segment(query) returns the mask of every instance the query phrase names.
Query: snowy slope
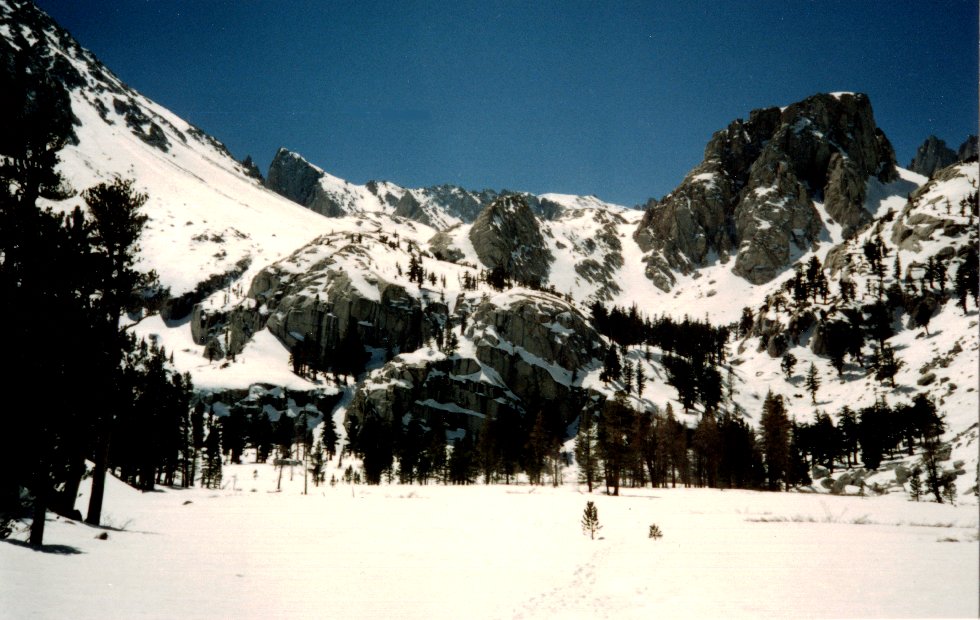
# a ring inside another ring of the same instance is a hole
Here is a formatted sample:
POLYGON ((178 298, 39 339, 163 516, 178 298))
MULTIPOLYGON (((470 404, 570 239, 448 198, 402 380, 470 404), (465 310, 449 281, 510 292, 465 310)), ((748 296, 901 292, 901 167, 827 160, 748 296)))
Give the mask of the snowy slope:
MULTIPOLYGON (((119 177, 136 180, 136 188, 150 197, 144 210, 150 219, 142 241, 141 267, 155 270, 174 295, 184 294, 212 275, 230 272, 247 261, 251 264, 244 276, 245 282, 256 267, 282 256, 329 228, 329 223, 267 190, 245 175, 243 167, 216 141, 166 109, 126 86, 92 55, 63 34, 51 21, 43 30, 27 31, 51 59, 61 56, 77 71, 84 84, 70 89, 72 110, 79 121, 75 128, 79 143, 61 150, 59 169, 73 188, 79 192, 98 183, 119 177)), ((15 26, 10 2, 1 2, 0 15, 8 32, 15 26)), ((77 197, 56 206, 67 210, 82 202, 77 197)))

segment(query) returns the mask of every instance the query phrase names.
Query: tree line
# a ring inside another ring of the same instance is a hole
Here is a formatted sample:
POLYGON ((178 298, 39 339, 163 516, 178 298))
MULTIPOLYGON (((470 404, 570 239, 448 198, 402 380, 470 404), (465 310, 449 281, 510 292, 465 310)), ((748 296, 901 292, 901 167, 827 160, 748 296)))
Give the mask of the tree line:
POLYGON ((154 273, 141 273, 135 265, 146 217, 140 212, 148 197, 136 191, 132 182, 119 179, 98 184, 80 193, 86 209, 77 206, 66 215, 38 205, 39 199, 66 200, 76 195, 56 170, 59 150, 76 140, 68 91, 46 71, 48 61, 23 39, 16 48, 3 40, 0 58, 0 117, 6 119, 0 128, 0 324, 5 325, 6 349, 15 360, 0 377, 0 387, 4 394, 7 427, 2 435, 4 453, 12 456, 9 474, 0 480, 0 531, 8 532, 11 521, 32 515, 30 545, 42 546, 47 509, 78 517, 74 505, 88 460, 95 464, 86 522, 100 524, 106 473, 111 469, 143 489, 155 483, 186 483, 190 452, 180 435, 189 433, 188 411, 193 387, 188 376, 174 372, 165 351, 154 343, 138 342, 120 319, 126 313, 137 314, 161 292, 154 273))

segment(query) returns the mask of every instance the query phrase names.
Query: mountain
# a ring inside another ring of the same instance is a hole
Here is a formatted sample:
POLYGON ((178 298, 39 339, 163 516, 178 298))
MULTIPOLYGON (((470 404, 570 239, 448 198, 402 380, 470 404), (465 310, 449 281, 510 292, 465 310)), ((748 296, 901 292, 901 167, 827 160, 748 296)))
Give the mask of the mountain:
MULTIPOLYGON (((59 169, 76 191, 115 177, 132 178, 149 197, 139 266, 157 271, 169 293, 160 306, 124 318, 135 334, 166 346, 176 367, 191 374, 201 400, 219 415, 260 411, 276 417, 306 409, 318 420, 423 420, 428 429, 445 425, 449 438, 471 438, 492 420, 516 419, 522 437, 532 432, 537 415, 553 415, 551 431, 567 439, 575 434, 580 412, 615 402, 619 392, 634 409, 663 413, 669 403, 682 423, 693 428, 719 395, 727 412, 755 424, 768 391, 784 395, 789 414, 802 422, 814 419, 818 409, 837 418, 845 405, 855 409, 929 395, 949 422, 950 462, 963 491, 975 485, 978 338, 976 300, 958 306, 952 283, 977 246, 976 189, 980 176, 975 160, 937 170, 930 179, 900 167, 865 94, 819 94, 789 105, 754 111, 711 136, 703 160, 670 194, 639 212, 590 197, 437 187, 411 190, 381 181, 358 185, 335 177, 287 150, 279 150, 263 183, 251 165, 236 161, 220 142, 128 87, 31 3, 0 0, 0 31, 5 54, 26 54, 65 86, 74 138, 60 153, 59 169), (600 326, 598 305, 623 309, 620 328, 646 317, 663 332, 649 342, 614 345, 609 325, 600 326), (698 351, 699 374, 692 401, 681 396, 682 351, 708 346, 694 336, 714 339, 711 352, 698 351), (803 377, 780 366, 788 352, 823 378, 818 398, 805 399, 803 377), (606 372, 611 351, 632 369, 632 389, 606 372), (888 350, 904 363, 887 377, 879 363, 888 350), (940 284, 936 263, 944 264, 948 277, 940 284), (883 315, 888 331, 869 328, 883 315), (836 354, 842 340, 852 345, 845 355, 836 354)), ((863 472, 868 480, 896 486, 898 462, 887 473, 863 472)), ((66 212, 81 202, 71 198, 43 203, 66 212)))

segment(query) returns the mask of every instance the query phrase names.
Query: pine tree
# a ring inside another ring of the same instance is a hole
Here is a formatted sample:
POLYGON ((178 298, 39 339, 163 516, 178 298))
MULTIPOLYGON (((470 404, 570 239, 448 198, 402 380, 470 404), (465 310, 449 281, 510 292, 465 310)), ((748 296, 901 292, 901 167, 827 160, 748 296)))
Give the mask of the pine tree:
POLYGON ((920 466, 916 465, 912 470, 909 477, 909 489, 911 500, 919 502, 922 495, 922 483, 921 478, 922 470, 920 466))
POLYGON ((220 488, 222 480, 222 456, 219 427, 214 416, 211 416, 208 423, 208 432, 204 444, 204 459, 202 467, 202 476, 201 483, 203 488, 220 488))
POLYGON ((871 367, 874 370, 876 379, 882 382, 888 381, 892 388, 896 386, 894 377, 905 364, 902 360, 898 359, 895 355, 894 350, 889 344, 885 343, 881 345, 872 358, 871 367))
POLYGON ((321 440, 317 440, 313 447, 310 461, 309 472, 312 476, 314 485, 319 486, 324 480, 324 460, 323 456, 324 450, 321 440))
POLYGON ((627 360, 623 368, 622 374, 624 391, 625 391, 627 395, 632 393, 633 389, 633 383, 635 371, 634 367, 631 361, 627 360))
POLYGON ((476 445, 476 449, 479 467, 484 479, 484 484, 490 484, 493 480, 498 467, 499 457, 499 450, 496 444, 496 439, 499 432, 497 426, 496 420, 492 413, 488 413, 484 420, 483 427, 477 436, 476 445))
POLYGON ((780 366, 788 382, 792 377, 794 369, 798 359, 791 353, 788 352, 783 355, 780 366))
POLYGON ((329 416, 325 416, 321 432, 321 441, 323 448, 327 455, 328 460, 332 460, 336 453, 336 449, 339 438, 333 421, 329 416))
POLYGON ((584 533, 588 534, 594 541, 596 533, 602 528, 599 522, 597 507, 595 506, 594 502, 590 500, 586 504, 581 521, 581 525, 584 533))
POLYGON ((965 315, 966 314, 968 299, 972 295, 974 302, 974 306, 978 306, 978 295, 980 295, 980 261, 977 250, 974 246, 970 246, 966 255, 958 266, 954 282, 954 292, 965 315))
POLYGON ((816 394, 821 384, 819 376, 814 364, 811 361, 805 381, 805 386, 811 396, 811 400, 812 404, 816 404, 816 394))
POLYGON ((587 407, 582 410, 575 442, 575 457, 579 473, 579 482, 586 484, 590 494, 593 490, 593 483, 597 478, 599 462, 597 452, 598 428, 591 409, 587 407))
POLYGON ((622 477, 627 465, 628 458, 630 451, 629 438, 630 432, 634 425, 635 411, 629 407, 625 393, 618 390, 611 401, 607 401, 599 419, 597 437, 599 452, 603 463, 607 493, 612 489, 612 495, 618 495, 622 477))
POLYGON ((760 423, 761 442, 765 458, 766 472, 769 490, 779 490, 781 484, 785 479, 790 463, 789 445, 790 441, 790 422, 788 418, 782 396, 776 395, 770 390, 765 398, 760 423))

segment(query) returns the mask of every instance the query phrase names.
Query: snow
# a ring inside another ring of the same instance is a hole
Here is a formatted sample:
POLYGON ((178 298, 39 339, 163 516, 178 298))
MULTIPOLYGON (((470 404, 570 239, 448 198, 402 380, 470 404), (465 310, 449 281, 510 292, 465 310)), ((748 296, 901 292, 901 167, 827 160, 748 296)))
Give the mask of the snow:
POLYGON ((546 193, 538 196, 539 199, 550 201, 572 210, 586 209, 607 210, 615 212, 627 209, 627 207, 603 201, 595 196, 587 196, 553 193, 546 193))
MULTIPOLYGON (((865 497, 695 489, 622 489, 620 498, 605 495, 568 482, 560 488, 519 486, 311 486, 304 497, 301 467, 285 468, 282 493, 275 493, 278 470, 268 463, 225 466, 223 490, 168 490, 144 495, 109 478, 106 496, 106 529, 49 516, 46 553, 33 551, 21 543, 27 532, 16 531, 13 542, 0 543, 0 598, 7 618, 267 618, 271 617, 404 618, 698 618, 977 617, 978 552, 976 504, 954 506, 911 502, 900 496, 865 497), (601 528, 595 541, 582 533, 579 523, 586 500, 595 501, 601 528), (655 523, 664 532, 661 540, 648 539, 648 526, 655 523)), ((335 461, 328 466, 327 479, 343 474, 335 461)))

